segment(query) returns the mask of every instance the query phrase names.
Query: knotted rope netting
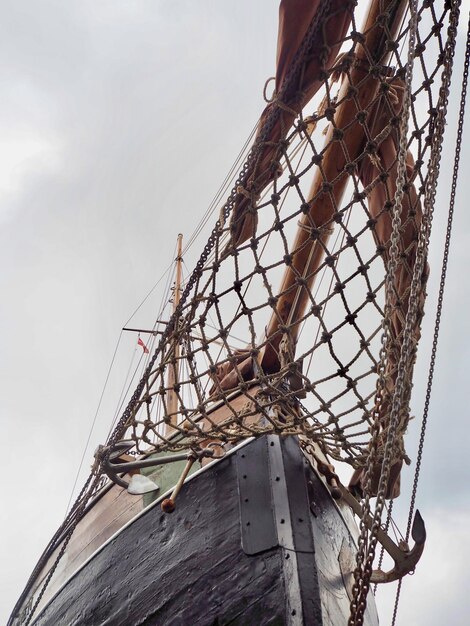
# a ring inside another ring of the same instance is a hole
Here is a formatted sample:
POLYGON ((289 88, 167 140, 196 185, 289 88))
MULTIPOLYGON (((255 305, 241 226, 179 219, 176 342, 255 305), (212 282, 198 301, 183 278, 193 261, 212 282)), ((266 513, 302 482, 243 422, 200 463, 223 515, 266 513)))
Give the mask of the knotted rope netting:
MULTIPOLYGON (((202 259, 187 284, 180 303, 138 389, 110 441, 132 436, 138 451, 177 450, 212 439, 228 442, 266 433, 303 434, 318 441, 333 459, 346 461, 356 468, 364 466, 374 411, 379 417, 382 439, 386 434, 391 401, 395 385, 423 214, 424 198, 433 142, 443 140, 434 136, 449 7, 426 1, 419 7, 412 83, 406 85, 408 28, 407 3, 393 0, 372 3, 362 29, 357 26, 355 2, 308 3, 293 21, 288 2, 281 6, 276 91, 262 114, 255 143, 226 203, 202 259), (384 285, 390 265, 392 241, 392 210, 398 197, 400 221, 391 289, 386 299, 384 285), (410 102, 408 132, 399 164, 404 99, 410 102), (380 353, 384 325, 390 334, 385 355, 380 353), (384 371, 380 401, 376 392, 377 371, 384 371)), ((412 373, 425 295, 427 264, 422 262, 407 366, 397 438, 393 456, 397 472, 406 455, 402 439, 408 423, 412 373)))
MULTIPOLYGON (((345 461, 355 468, 353 485, 373 496, 380 475, 365 469, 373 451, 373 463, 380 468, 392 413, 394 417, 387 496, 396 495, 399 470, 406 457, 403 440, 409 418, 409 403, 428 272, 426 257, 445 116, 458 2, 420 2, 413 13, 411 56, 409 52, 410 22, 406 0, 372 0, 364 18, 364 3, 342 0, 282 1, 275 90, 260 119, 257 136, 199 260, 183 288, 176 311, 168 321, 141 380, 108 441, 107 451, 120 439, 134 439, 134 454, 205 447, 209 441, 227 444, 266 433, 299 434, 318 443, 332 459, 345 461)), ((26 618, 29 623, 89 501, 101 484, 100 456, 92 474, 32 574, 13 614, 19 612, 38 576, 56 550, 57 555, 26 618)), ((356 579, 357 612, 363 606, 369 580, 359 567, 370 562, 364 541, 356 579)))

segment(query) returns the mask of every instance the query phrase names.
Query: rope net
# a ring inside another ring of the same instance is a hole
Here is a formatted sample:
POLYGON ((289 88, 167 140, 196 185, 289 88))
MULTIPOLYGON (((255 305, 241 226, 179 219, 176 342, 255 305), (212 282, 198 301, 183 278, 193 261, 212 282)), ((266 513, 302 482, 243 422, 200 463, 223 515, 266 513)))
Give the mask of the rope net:
MULTIPOLYGON (((393 1, 373 2, 362 28, 358 27, 355 2, 334 1, 302 4, 293 18, 291 3, 281 3, 277 70, 274 95, 262 114, 253 147, 220 216, 202 263, 196 267, 142 381, 110 440, 133 438, 136 453, 185 449, 215 440, 226 444, 267 433, 301 434, 320 443, 331 458, 351 464, 356 470, 353 482, 360 486, 374 410, 378 412, 381 432, 386 436, 414 270, 437 110, 449 8, 436 2, 423 2, 419 8, 409 119, 404 158, 404 180, 398 181, 400 133, 406 87, 406 53, 409 29, 405 2, 393 1), (384 285, 390 259, 393 208, 398 186, 401 196, 397 265, 393 272, 391 293, 386 299, 384 285), (389 329, 383 390, 379 401, 376 394, 383 326, 389 329)), ((428 271, 426 262, 421 272, 401 409, 394 457, 395 469, 388 496, 397 494, 397 475, 405 454, 402 438, 408 423, 412 372, 420 330, 428 271)))
MULTIPOLYGON (((89 502, 104 482, 103 462, 118 441, 133 439, 132 455, 200 449, 216 443, 227 447, 245 438, 269 433, 302 435, 302 441, 316 441, 330 458, 350 464, 354 469, 351 485, 365 500, 364 512, 369 512, 368 498, 377 494, 377 501, 398 495, 400 466, 407 460, 403 441, 408 422, 413 369, 420 333, 428 271, 426 259, 443 136, 459 2, 414 1, 411 23, 406 0, 372 0, 365 16, 363 3, 344 0, 281 0, 275 91, 261 116, 255 139, 194 271, 174 294, 175 313, 154 334, 160 338, 140 381, 104 447, 97 454, 94 469, 64 521, 37 564, 12 614, 18 614, 51 555, 58 551, 36 597, 24 609, 28 625, 89 502)), ((358 611, 364 608, 375 545, 367 540, 363 519, 351 623, 363 623, 358 611)))

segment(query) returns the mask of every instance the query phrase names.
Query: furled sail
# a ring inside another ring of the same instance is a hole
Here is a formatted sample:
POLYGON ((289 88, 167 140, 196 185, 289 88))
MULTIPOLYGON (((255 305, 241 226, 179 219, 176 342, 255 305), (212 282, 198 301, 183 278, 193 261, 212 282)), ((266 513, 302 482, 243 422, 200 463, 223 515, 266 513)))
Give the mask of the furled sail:
MULTIPOLYGON (((409 36, 409 22, 403 20, 407 2, 392 0, 371 3, 359 31, 352 3, 296 1, 281 2, 275 98, 262 113, 258 136, 204 254, 193 273, 160 347, 150 362, 135 405, 122 417, 119 434, 130 433, 139 449, 178 450, 205 440, 236 441, 245 436, 274 432, 303 434, 321 443, 332 458, 350 463, 355 470, 352 485, 361 493, 370 430, 374 422, 379 429, 379 450, 369 489, 373 495, 380 470, 381 448, 387 433, 415 267, 417 243, 422 229, 426 171, 435 142, 435 113, 440 95, 434 79, 443 68, 442 44, 430 46, 431 37, 439 41, 449 9, 446 5, 439 16, 427 4, 420 7, 420 33, 416 54, 426 69, 418 72, 410 90, 406 83, 407 60, 402 57, 399 44, 409 36), (395 247, 396 264, 390 293, 385 294, 385 276, 391 266, 392 220, 398 189, 401 194, 398 208, 400 224, 395 247), (411 102, 410 130, 403 135, 401 127, 407 93, 411 102), (378 395, 375 381, 385 359, 384 392, 378 395), (385 356, 380 352, 384 323, 391 330, 385 356), (214 416, 214 407, 223 405, 227 410, 214 416), (404 140, 407 145, 402 157, 399 149, 404 140)), ((424 264, 419 281, 417 313, 412 324, 412 349, 405 367, 407 373, 401 391, 400 421, 393 452, 393 468, 387 489, 389 498, 399 492, 399 469, 406 458, 403 437, 408 422, 412 372, 423 309, 427 268, 424 264)))
POLYGON ((298 115, 324 83, 325 74, 334 64, 350 24, 355 3, 348 0, 331 0, 327 3, 320 0, 282 0, 280 4, 277 58, 274 96, 260 117, 259 129, 255 142, 258 146, 256 158, 244 177, 231 218, 231 237, 233 245, 239 245, 253 235, 256 225, 256 211, 252 210, 263 189, 275 178, 282 156, 282 144, 298 115))
MULTIPOLYGON (((113 480, 127 487, 119 477, 122 452, 145 456, 145 468, 153 464, 153 455, 186 452, 188 461, 174 491, 178 493, 193 463, 215 457, 214 448, 225 449, 243 440, 267 434, 296 435, 307 453, 312 442, 333 462, 345 462, 354 470, 350 488, 364 497, 363 508, 345 487, 341 497, 351 499, 362 517, 360 549, 351 604, 351 624, 362 624, 384 499, 398 495, 401 466, 407 460, 404 443, 428 272, 427 255, 459 12, 459 1, 411 3, 401 0, 371 0, 362 28, 357 24, 362 2, 332 0, 281 0, 275 95, 261 115, 258 133, 198 262, 180 292, 178 283, 173 311, 138 385, 106 443, 97 450, 93 471, 73 508, 41 558, 14 613, 20 610, 50 559, 53 563, 27 620, 36 609, 71 536, 112 461, 117 462, 113 480), (365 520, 370 520, 370 498, 378 495, 369 542, 365 520)), ((322 469, 335 481, 330 465, 322 469)), ((125 458, 128 468, 140 463, 125 458)))
MULTIPOLYGON (((364 189, 368 190, 368 208, 372 219, 376 221, 373 234, 379 248, 383 250, 384 263, 387 267, 390 256, 389 252, 392 232, 392 221, 390 212, 396 192, 398 172, 398 149, 400 137, 396 125, 390 129, 390 120, 398 120, 403 110, 403 96, 406 88, 402 80, 396 79, 390 81, 389 99, 379 98, 369 113, 369 127, 372 137, 380 137, 374 156, 362 159, 359 166, 359 177, 364 189)), ((408 150, 406 156, 406 169, 405 190, 401 208, 399 250, 401 261, 394 275, 391 324, 392 343, 389 347, 386 381, 385 397, 380 410, 382 425, 385 431, 394 391, 406 316, 408 309, 412 277, 416 259, 416 250, 422 218, 422 207, 414 183, 417 173, 412 153, 408 150)), ((399 493, 399 471, 405 458, 403 436, 406 429, 408 405, 411 392, 412 369, 416 355, 416 350, 420 335, 420 325, 422 320, 428 269, 427 263, 422 273, 418 312, 413 331, 413 351, 409 362, 406 382, 405 399, 396 457, 387 491, 387 497, 396 497, 399 493)), ((350 486, 362 493, 363 489, 361 482, 365 472, 362 468, 356 470, 351 480, 350 486)), ((373 476, 373 493, 376 493, 381 467, 376 467, 373 476)))

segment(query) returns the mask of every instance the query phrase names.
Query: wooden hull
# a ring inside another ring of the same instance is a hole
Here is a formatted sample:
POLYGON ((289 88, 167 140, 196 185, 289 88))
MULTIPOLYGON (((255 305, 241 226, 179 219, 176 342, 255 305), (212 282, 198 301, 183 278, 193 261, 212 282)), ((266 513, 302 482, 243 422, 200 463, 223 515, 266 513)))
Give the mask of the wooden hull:
MULTIPOLYGON (((296 439, 267 436, 244 445, 196 474, 185 484, 178 498, 176 511, 171 515, 163 514, 157 502, 151 505, 104 544, 53 596, 32 623, 43 626, 102 625, 116 626, 159 625, 295 625, 336 626, 347 623, 354 564, 356 526, 348 509, 340 509, 301 452, 296 439)), ((371 595, 364 624, 379 624, 371 595)))

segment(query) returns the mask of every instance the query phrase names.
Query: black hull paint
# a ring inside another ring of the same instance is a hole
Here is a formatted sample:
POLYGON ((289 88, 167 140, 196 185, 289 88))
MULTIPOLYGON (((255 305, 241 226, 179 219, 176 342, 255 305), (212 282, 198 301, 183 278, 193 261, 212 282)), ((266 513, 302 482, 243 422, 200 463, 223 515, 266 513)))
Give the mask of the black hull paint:
MULTIPOLYGON (((341 513, 324 486, 303 456, 295 439, 270 436, 253 441, 197 475, 185 485, 178 498, 176 512, 171 515, 163 514, 159 506, 152 506, 119 533, 76 573, 43 610, 33 623, 43 626, 151 626, 293 625, 334 626, 346 625, 349 612, 349 600, 345 586, 351 584, 354 544, 349 527, 352 521, 341 513)), ((371 600, 364 623, 372 626, 379 623, 371 600)))

